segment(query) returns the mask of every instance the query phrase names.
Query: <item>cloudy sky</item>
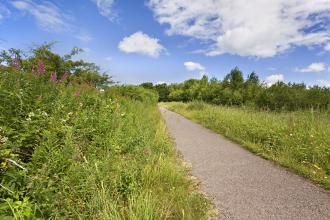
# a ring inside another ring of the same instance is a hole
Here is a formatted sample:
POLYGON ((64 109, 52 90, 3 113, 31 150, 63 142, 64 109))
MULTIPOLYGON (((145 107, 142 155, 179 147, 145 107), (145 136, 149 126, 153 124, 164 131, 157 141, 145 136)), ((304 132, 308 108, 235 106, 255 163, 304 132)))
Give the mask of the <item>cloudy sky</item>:
POLYGON ((198 78, 203 74, 222 79, 233 67, 238 66, 246 75, 255 70, 264 82, 271 84, 278 81, 304 82, 309 85, 316 84, 323 86, 330 86, 330 0, 249 0, 247 5, 246 0, 78 0, 0 0, 0 49, 7 49, 13 47, 27 50, 37 44, 45 42, 57 41, 55 51, 62 54, 69 52, 71 47, 78 46, 86 51, 77 58, 83 58, 98 64, 118 81, 123 83, 160 82, 178 82, 191 78, 198 78))

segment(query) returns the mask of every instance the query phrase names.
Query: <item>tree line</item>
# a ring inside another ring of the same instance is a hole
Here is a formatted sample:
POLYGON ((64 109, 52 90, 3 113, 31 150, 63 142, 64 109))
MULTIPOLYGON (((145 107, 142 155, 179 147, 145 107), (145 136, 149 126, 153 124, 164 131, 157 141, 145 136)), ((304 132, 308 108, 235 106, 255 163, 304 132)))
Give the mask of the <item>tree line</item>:
POLYGON ((219 80, 214 77, 210 79, 205 75, 200 79, 191 79, 187 80, 182 83, 170 84, 154 84, 149 82, 143 83, 139 86, 159 92, 159 101, 178 101, 187 102, 197 100, 218 105, 241 106, 250 106, 266 110, 285 110, 290 111, 304 109, 330 109, 330 88, 317 86, 317 85, 309 87, 302 83, 290 83, 278 82, 270 86, 260 81, 257 74, 253 72, 244 78, 242 71, 236 67, 225 76, 223 80, 219 80))

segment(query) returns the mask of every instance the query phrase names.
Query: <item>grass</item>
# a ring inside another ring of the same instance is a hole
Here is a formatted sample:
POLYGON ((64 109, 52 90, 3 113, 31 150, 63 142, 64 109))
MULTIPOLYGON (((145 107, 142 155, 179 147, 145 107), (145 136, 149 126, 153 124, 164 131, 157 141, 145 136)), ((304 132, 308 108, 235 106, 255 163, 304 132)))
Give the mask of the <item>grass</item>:
POLYGON ((40 76, 20 72, 0 74, 0 89, 1 103, 0 119, 1 125, 0 159, 1 165, 0 174, 0 219, 127 219, 132 220, 145 219, 207 219, 210 206, 209 201, 198 191, 198 187, 188 178, 188 171, 180 164, 159 112, 155 103, 140 101, 114 94, 111 89, 102 92, 85 85, 68 85, 48 81, 40 76), (18 166, 9 161, 15 161, 18 166))
POLYGON ((208 128, 217 132, 242 145, 251 151, 263 157, 277 162, 301 175, 306 177, 330 190, 330 117, 329 112, 304 111, 288 112, 274 112, 258 111, 250 108, 238 107, 226 107, 211 105, 200 102, 184 103, 173 102, 171 103, 161 103, 166 107, 187 117, 199 123, 208 128))

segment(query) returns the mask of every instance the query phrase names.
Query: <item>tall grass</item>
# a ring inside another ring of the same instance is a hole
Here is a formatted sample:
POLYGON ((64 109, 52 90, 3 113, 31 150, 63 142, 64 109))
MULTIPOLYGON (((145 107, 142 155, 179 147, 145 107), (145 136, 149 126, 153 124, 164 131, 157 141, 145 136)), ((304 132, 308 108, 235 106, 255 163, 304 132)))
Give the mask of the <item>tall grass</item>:
POLYGON ((201 194, 196 191, 196 187, 187 176, 187 170, 180 165, 155 103, 139 101, 113 94, 112 89, 101 92, 86 85, 68 85, 58 82, 52 82, 34 74, 15 72, 15 73, 0 73, 0 125, 1 129, 0 158, 1 165, 0 172, 0 219, 19 219, 163 219, 206 219, 209 203, 201 194))
POLYGON ((322 185, 326 188, 330 189, 330 116, 329 112, 302 111, 290 112, 275 112, 257 111, 253 109, 241 107, 225 107, 210 105, 200 102, 194 102, 190 103, 164 103, 168 108, 200 123, 206 127, 211 129, 243 145, 248 149, 268 159, 273 160, 322 185))

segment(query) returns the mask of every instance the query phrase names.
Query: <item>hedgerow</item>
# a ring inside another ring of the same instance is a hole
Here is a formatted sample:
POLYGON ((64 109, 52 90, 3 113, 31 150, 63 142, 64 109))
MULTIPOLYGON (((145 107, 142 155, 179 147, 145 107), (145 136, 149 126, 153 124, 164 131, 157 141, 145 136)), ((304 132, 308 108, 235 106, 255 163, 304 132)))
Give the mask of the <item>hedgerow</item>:
MULTIPOLYGON (((17 59, 9 60, 1 67, 0 76, 0 213, 0 219, 203 219, 207 218, 208 202, 200 193, 196 192, 196 186, 187 176, 187 170, 180 165, 156 105, 157 95, 142 88, 120 88, 120 93, 113 92, 117 89, 105 87, 108 81, 89 69, 67 69, 48 70, 54 63, 40 59, 33 65, 28 61, 35 60, 34 55, 26 59, 17 59), (87 76, 94 74, 96 80, 90 80, 87 76)), ((61 67, 70 60, 58 59, 61 67)))

